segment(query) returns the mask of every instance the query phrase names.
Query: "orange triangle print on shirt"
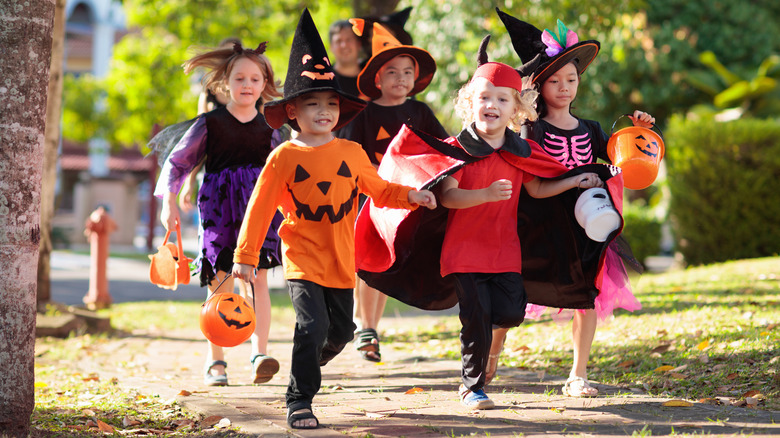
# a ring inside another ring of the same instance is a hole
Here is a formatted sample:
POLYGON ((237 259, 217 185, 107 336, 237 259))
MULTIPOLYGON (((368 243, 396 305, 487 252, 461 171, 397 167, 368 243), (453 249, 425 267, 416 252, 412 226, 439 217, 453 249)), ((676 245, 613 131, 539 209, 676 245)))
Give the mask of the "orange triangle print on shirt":
POLYGON ((390 138, 390 136, 386 130, 382 127, 380 127, 376 137, 377 142, 378 141, 383 140, 389 138, 390 138))

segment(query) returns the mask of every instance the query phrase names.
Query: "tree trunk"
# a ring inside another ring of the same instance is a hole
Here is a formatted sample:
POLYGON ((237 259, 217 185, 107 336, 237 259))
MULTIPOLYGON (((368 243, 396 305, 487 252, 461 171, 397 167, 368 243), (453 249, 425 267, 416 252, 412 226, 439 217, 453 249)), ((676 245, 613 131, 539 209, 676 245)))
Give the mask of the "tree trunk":
POLYGON ((45 304, 51 301, 50 258, 53 247, 52 236, 52 221, 55 209, 54 202, 56 179, 56 165, 58 154, 58 147, 60 136, 61 102, 64 66, 63 62, 64 50, 65 6, 66 0, 56 0, 52 41, 51 64, 48 87, 48 96, 46 114, 46 124, 44 144, 42 182, 41 189, 41 218, 40 226, 41 232, 37 276, 37 308, 41 309, 45 304))
POLYGON ((15 437, 26 437, 30 429, 30 418, 34 405, 34 359, 37 261, 40 236, 40 191, 46 108, 54 13, 54 0, 0 0, 0 79, 0 187, 0 264, 3 268, 3 280, 0 284, 0 368, 4 376, 0 379, 0 435, 15 437))
POLYGON ((400 0, 354 0, 352 1, 355 17, 364 17, 371 16, 378 17, 389 14, 395 11, 400 0))

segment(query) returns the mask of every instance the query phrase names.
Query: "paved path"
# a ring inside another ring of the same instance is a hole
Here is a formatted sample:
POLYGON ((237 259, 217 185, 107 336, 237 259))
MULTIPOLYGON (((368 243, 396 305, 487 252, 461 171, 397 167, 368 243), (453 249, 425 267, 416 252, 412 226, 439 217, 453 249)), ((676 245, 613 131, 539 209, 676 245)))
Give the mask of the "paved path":
MULTIPOLYGON (((687 434, 780 436, 780 412, 696 403, 691 407, 663 407, 666 400, 598 384, 602 396, 588 399, 575 399, 562 396, 559 389, 564 379, 500 367, 498 377, 486 390, 497 405, 496 409, 474 413, 461 408, 456 392, 459 381, 459 361, 439 359, 426 354, 424 347, 414 351, 398 348, 401 344, 382 344, 384 364, 365 362, 351 346, 324 368, 322 389, 314 401, 314 410, 323 427, 310 431, 290 431, 285 420, 284 395, 288 379, 292 328, 272 326, 269 353, 281 361, 281 371, 269 383, 257 386, 251 384, 248 343, 227 350, 228 371, 231 387, 209 388, 202 384, 202 368, 206 350, 200 332, 138 332, 126 337, 113 339, 101 348, 102 359, 93 355, 72 366, 81 373, 98 372, 102 379, 116 377, 119 384, 139 389, 143 393, 160 395, 164 399, 175 399, 187 409, 207 417, 215 415, 227 418, 247 436, 371 436, 378 437, 501 436, 559 436, 575 434, 585 436, 664 435, 687 434)), ((112 260, 109 264, 112 297, 118 302, 136 299, 157 299, 170 292, 147 288, 144 275, 128 274, 143 269, 143 263, 112 260)), ((76 266, 65 268, 68 263, 78 265, 78 260, 67 261, 54 256, 53 295, 55 301, 67 296, 82 296, 86 279, 76 266)), ((424 313, 418 316, 384 317, 382 329, 436 323, 436 313, 424 313)), ((203 295, 199 288, 194 288, 196 300, 203 295)))

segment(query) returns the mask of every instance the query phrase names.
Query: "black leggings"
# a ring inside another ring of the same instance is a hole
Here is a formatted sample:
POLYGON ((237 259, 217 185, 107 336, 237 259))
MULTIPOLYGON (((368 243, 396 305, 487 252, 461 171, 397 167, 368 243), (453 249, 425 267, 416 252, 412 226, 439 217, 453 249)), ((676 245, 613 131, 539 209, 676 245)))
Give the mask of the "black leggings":
POLYGON ((492 325, 507 328, 519 326, 524 319, 527 302, 527 298, 521 274, 512 272, 507 273, 455 273, 459 306, 459 315, 462 326, 460 335, 462 360, 462 380, 467 389, 474 391, 484 387, 486 367, 492 339, 492 325))

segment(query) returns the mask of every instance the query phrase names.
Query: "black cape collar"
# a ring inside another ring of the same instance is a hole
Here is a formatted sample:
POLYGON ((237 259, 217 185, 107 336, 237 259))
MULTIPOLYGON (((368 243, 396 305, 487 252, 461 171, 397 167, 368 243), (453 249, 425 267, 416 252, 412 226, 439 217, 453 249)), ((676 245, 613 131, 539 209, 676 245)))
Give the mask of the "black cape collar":
POLYGON ((527 141, 523 139, 516 133, 510 129, 506 127, 504 145, 498 150, 494 149, 476 133, 474 122, 458 134, 456 138, 459 143, 466 152, 473 157, 478 158, 483 158, 497 151, 503 151, 521 158, 528 158, 531 154, 531 148, 527 141))

